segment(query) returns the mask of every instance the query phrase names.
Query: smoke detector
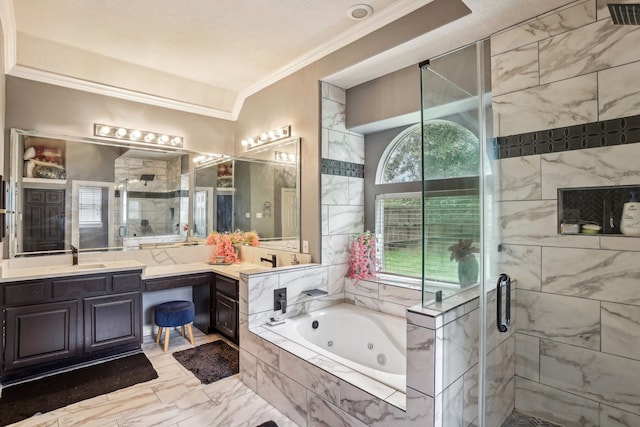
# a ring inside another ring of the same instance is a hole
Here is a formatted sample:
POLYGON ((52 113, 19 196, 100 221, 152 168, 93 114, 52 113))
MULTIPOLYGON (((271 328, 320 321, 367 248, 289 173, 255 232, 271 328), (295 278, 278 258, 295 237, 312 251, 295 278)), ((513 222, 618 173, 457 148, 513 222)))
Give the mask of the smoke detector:
POLYGON ((357 4, 351 7, 347 10, 347 15, 350 19, 355 20, 361 20, 367 18, 373 14, 373 9, 370 5, 364 4, 357 4))

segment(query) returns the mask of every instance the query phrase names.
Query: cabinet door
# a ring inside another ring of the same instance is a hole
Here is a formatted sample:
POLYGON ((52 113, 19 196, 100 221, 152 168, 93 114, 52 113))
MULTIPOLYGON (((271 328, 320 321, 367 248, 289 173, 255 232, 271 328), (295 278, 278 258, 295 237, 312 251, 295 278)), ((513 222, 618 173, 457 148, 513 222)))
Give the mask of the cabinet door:
POLYGON ((84 351, 88 353, 128 344, 141 344, 141 327, 142 323, 141 312, 141 302, 140 291, 130 293, 90 298, 84 299, 84 351))
POLYGON ((216 295, 216 300, 215 319, 216 329, 223 335, 235 342, 237 342, 237 324, 238 320, 237 301, 221 293, 217 292, 216 295))
POLYGON ((74 300, 18 307, 10 307, 5 309, 6 323, 5 364, 6 371, 67 358, 74 357, 78 352, 77 338, 78 330, 78 301, 74 300))

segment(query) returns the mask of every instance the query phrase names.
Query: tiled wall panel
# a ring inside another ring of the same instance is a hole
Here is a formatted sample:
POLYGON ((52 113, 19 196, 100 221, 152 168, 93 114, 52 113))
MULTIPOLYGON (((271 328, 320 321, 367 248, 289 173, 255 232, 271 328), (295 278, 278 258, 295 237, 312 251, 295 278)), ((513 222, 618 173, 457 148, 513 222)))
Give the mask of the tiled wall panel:
POLYGON ((608 17, 607 0, 586 0, 527 22, 492 37, 492 60, 498 90, 494 99, 501 173, 501 226, 502 240, 501 265, 518 283, 515 344, 515 409, 567 426, 625 426, 638 424, 640 391, 637 387, 640 357, 640 295, 637 284, 640 277, 640 238, 614 236, 559 235, 557 189, 599 186, 639 185, 640 123, 636 78, 640 70, 640 27, 614 26, 608 17), (535 61, 532 45, 537 47, 539 84, 535 85, 531 70, 535 61))

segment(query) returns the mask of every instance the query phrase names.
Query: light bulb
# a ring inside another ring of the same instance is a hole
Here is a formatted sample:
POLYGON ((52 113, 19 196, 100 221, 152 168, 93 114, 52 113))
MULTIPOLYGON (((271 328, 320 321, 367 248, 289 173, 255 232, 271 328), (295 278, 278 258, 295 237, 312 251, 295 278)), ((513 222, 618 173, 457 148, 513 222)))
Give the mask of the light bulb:
POLYGON ((259 138, 261 140, 259 141, 263 141, 267 140, 268 136, 267 133, 262 133, 259 138))
POLYGON ((140 138, 141 136, 141 132, 139 130, 135 130, 131 132, 130 137, 132 139, 136 140, 140 138))
POLYGON ((174 146, 178 146, 182 144, 182 139, 179 137, 173 137, 171 141, 171 144, 174 146))
POLYGON ((158 139, 158 143, 161 144, 165 144, 167 141, 168 143, 169 137, 166 135, 161 135, 158 139))
POLYGON ((124 137, 127 133, 127 130, 124 128, 119 128, 116 132, 116 136, 120 138, 124 137))
POLYGON ((270 139, 274 139, 275 137, 276 136, 274 131, 269 131, 268 136, 270 139))
POLYGON ((155 134, 151 133, 147 133, 145 136, 144 140, 147 142, 151 142, 155 140, 156 136, 155 134))
POLYGON ((101 126, 99 130, 99 133, 102 135, 108 135, 110 133, 111 129, 109 126, 101 126))

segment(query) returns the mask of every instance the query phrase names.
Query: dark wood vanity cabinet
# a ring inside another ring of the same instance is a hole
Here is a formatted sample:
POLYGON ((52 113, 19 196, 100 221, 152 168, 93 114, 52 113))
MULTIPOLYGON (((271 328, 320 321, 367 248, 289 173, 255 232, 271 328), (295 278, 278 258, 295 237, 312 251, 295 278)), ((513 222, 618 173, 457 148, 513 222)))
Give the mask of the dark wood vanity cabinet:
POLYGON ((77 300, 72 300, 5 308, 5 338, 4 371, 9 371, 40 364, 72 358, 76 356, 79 350, 78 339, 79 321, 77 300))
POLYGON ((238 325, 239 321, 238 302, 239 298, 238 281, 218 274, 214 274, 215 303, 211 310, 212 322, 218 332, 232 341, 238 344, 238 325))
POLYGON ((4 345, 1 371, 3 380, 19 379, 94 359, 140 348, 142 340, 141 270, 123 272, 60 277, 0 284, 0 301, 2 305, 4 328, 4 345))

